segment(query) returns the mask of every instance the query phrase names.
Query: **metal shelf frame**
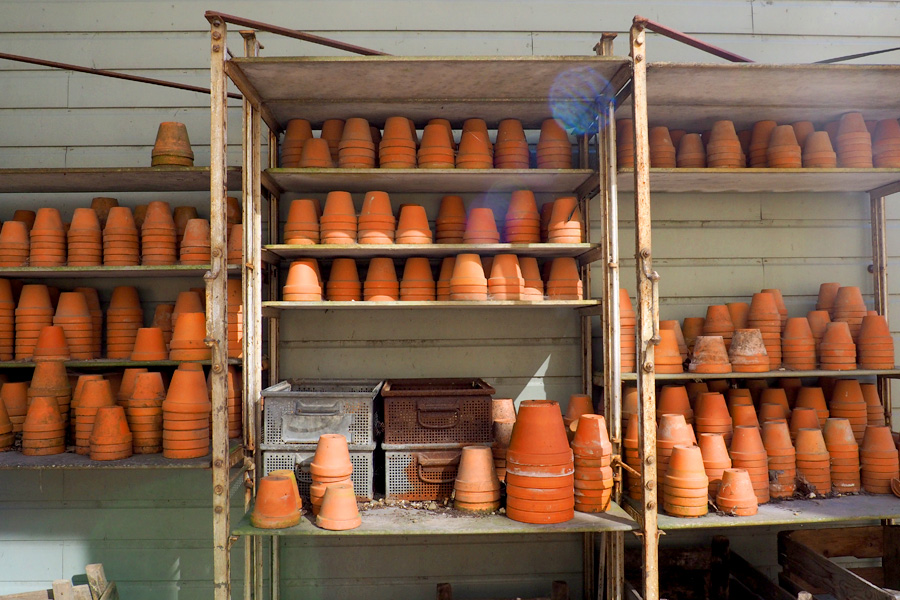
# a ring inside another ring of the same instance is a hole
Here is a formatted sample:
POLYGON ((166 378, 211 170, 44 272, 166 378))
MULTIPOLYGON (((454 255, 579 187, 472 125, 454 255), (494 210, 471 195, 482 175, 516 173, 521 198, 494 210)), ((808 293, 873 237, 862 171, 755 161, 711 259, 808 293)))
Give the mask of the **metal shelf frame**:
MULTIPOLYGON (((270 300, 280 297, 279 268, 290 257, 366 256, 370 253, 399 257, 409 256, 412 249, 395 246, 390 249, 319 247, 293 248, 278 244, 279 200, 282 193, 380 189, 405 193, 499 191, 528 188, 534 191, 575 193, 579 198, 587 243, 558 248, 551 244, 531 245, 522 252, 532 256, 576 256, 581 262, 585 301, 540 302, 428 303, 430 308, 547 308, 576 307, 582 330, 582 391, 592 392, 592 317, 600 313, 606 330, 615 335, 619 304, 590 299, 591 262, 603 260, 603 298, 618 297, 614 115, 616 98, 631 77, 630 59, 612 56, 612 35, 605 35, 594 56, 562 57, 466 57, 424 58, 387 56, 260 58, 255 32, 240 32, 244 39, 243 57, 233 57, 226 48, 227 23, 240 24, 247 21, 217 13, 206 13, 211 26, 212 193, 215 201, 224 167, 225 85, 229 78, 243 94, 244 286, 244 390, 247 403, 247 448, 254 452, 254 463, 247 475, 246 509, 262 472, 258 450, 264 336, 271 383, 278 380, 278 316, 282 310, 378 309, 407 308, 418 303, 293 303, 270 300), (302 117, 317 125, 326 119, 360 115, 376 122, 398 113, 413 118, 420 127, 430 118, 444 117, 457 126, 475 113, 494 128, 499 120, 515 114, 530 129, 552 115, 547 93, 556 77, 572 71, 602 76, 604 81, 582 111, 590 114, 591 125, 579 141, 579 168, 565 171, 508 171, 277 169, 278 137, 288 119, 302 117), (590 245, 591 200, 599 194, 603 223, 601 244, 590 245), (356 79, 356 73, 371 81, 391 81, 389 85, 369 85, 363 97, 345 84, 356 79), (589 140, 594 139, 601 162, 613 160, 598 172, 588 168, 589 140), (268 143, 268 165, 261 165, 261 143, 268 143), (415 90, 404 90, 403 83, 416 80, 415 90), (441 83, 450 76, 457 84, 449 88, 441 83), (262 227, 263 213, 267 216, 267 230, 262 227)), ((604 597, 614 600, 624 598, 624 535, 634 524, 624 515, 625 523, 611 530, 582 518, 573 528, 584 536, 585 590, 606 585, 604 597), (597 577, 596 535, 603 535, 602 577, 597 577)), ((228 532, 222 529, 229 519, 216 516, 214 536, 216 540, 215 589, 217 600, 230 598, 230 558, 219 549, 227 546, 230 533, 245 535, 245 600, 263 597, 262 534, 242 525, 228 532)), ((278 536, 271 536, 272 598, 278 599, 279 563, 278 536)), ((442 256, 452 249, 436 246, 416 250, 416 255, 442 256)), ((519 250, 506 244, 474 249, 482 254, 519 250)), ((604 336, 604 354, 618 357, 618 347, 604 336)), ((615 413, 620 411, 618 391, 605 399, 615 413)), ((407 535, 407 529, 386 527, 379 535, 407 535)), ((621 439, 620 424, 610 425, 613 439, 621 439)), ((271 33, 284 33, 273 27, 271 33)))

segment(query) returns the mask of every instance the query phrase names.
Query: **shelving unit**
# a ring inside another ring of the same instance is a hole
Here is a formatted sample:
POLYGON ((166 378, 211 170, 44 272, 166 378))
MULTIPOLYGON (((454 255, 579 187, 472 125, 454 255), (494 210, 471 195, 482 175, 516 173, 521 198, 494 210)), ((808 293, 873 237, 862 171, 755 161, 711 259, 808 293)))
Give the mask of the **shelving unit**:
MULTIPOLYGON (((420 129, 431 118, 447 118, 457 129, 465 118, 482 117, 492 129, 503 118, 515 117, 533 131, 557 109, 588 116, 589 132, 581 141, 582 166, 587 166, 588 138, 595 138, 601 162, 616 154, 611 136, 613 99, 629 79, 631 68, 628 58, 605 56, 561 57, 472 57, 420 58, 381 56, 259 58, 259 45, 253 33, 244 32, 244 57, 232 58, 225 54, 228 16, 207 12, 211 27, 212 114, 213 128, 212 162, 214 170, 224 168, 224 88, 228 77, 244 96, 245 319, 244 335, 252 344, 245 353, 245 396, 249 405, 251 437, 258 436, 262 379, 259 374, 263 353, 262 333, 268 334, 269 383, 279 381, 279 319, 299 311, 430 310, 440 314, 448 310, 572 310, 572 318, 580 319, 583 391, 591 391, 591 315, 611 303, 590 299, 590 264, 602 258, 612 232, 604 226, 602 244, 528 244, 393 246, 289 246, 278 243, 279 199, 283 193, 319 193, 337 190, 360 192, 376 189, 394 193, 494 193, 520 189, 578 196, 584 222, 590 223, 590 199, 600 192, 602 214, 609 214, 615 187, 616 168, 556 170, 487 170, 277 169, 278 136, 290 118, 307 118, 315 130, 325 119, 361 116, 377 124, 389 116, 402 115, 412 118, 420 129), (374 256, 439 258, 464 251, 490 255, 506 251, 544 258, 573 255, 582 263, 585 301, 502 302, 280 302, 279 267, 292 258, 309 257, 327 260, 337 257, 369 258, 374 256), (586 103, 572 95, 565 82, 569 75, 590 79, 593 87, 586 103), (260 162, 262 139, 268 139, 268 170, 260 162), (262 132, 262 122, 269 127, 268 137, 262 132)), ((353 532, 323 532, 306 521, 288 531, 267 531, 249 527, 245 518, 231 533, 252 537, 253 556, 247 562, 245 597, 262 597, 261 536, 272 537, 272 596, 278 598, 278 537, 285 535, 435 535, 465 533, 539 533, 551 530, 584 533, 586 551, 592 554, 595 534, 604 532, 607 548, 620 550, 606 553, 607 598, 622 598, 622 533, 635 527, 633 521, 616 505, 606 516, 581 515, 567 526, 551 528, 515 523, 504 517, 459 520, 450 528, 431 527, 437 516, 426 515, 418 526, 400 523, 378 510, 365 512, 363 527, 353 532)), ((216 565, 217 600, 228 598, 227 561, 216 565)), ((614 269, 604 269, 604 290, 613 289, 614 269)), ((257 474, 261 474, 260 452, 256 451, 257 474)), ((586 556, 586 565, 593 565, 594 556, 586 556)))
MULTIPOLYGON (((634 192, 638 291, 638 373, 622 373, 622 380, 637 380, 640 406, 639 449, 645 465, 655 464, 655 381, 830 376, 864 376, 877 378, 887 412, 891 412, 888 380, 900 374, 897 369, 878 371, 776 371, 771 373, 702 375, 697 374, 657 375, 653 369, 654 349, 659 318, 659 276, 653 269, 651 235, 651 192, 736 193, 851 192, 870 202, 875 308, 886 316, 888 303, 886 264, 885 196, 900 191, 900 169, 668 169, 649 167, 648 119, 674 129, 705 130, 717 119, 733 120, 737 129, 746 129, 759 119, 772 119, 782 124, 802 120, 831 121, 848 111, 860 111, 870 119, 898 118, 900 101, 892 92, 900 82, 900 67, 860 65, 792 65, 647 63, 645 25, 637 18, 631 32, 631 54, 634 66, 632 107, 623 107, 619 115, 633 117, 635 130, 635 166, 621 171, 623 182, 620 189, 634 192)), ((659 600, 657 560, 658 531, 768 525, 818 524, 895 518, 900 512, 900 500, 892 496, 863 495, 816 501, 794 501, 762 505, 756 517, 736 518, 711 515, 696 519, 672 518, 658 513, 656 469, 643 469, 644 500, 625 505, 640 523, 644 541, 644 600, 659 600)), ((595 383, 609 385, 601 373, 595 373, 595 383)))

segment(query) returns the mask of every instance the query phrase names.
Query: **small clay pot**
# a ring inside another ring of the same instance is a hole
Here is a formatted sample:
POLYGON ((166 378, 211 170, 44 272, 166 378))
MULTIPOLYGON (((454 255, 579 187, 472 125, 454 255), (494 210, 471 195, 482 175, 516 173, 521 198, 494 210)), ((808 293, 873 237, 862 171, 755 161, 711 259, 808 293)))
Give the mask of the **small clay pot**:
POLYGON ((288 477, 268 475, 260 479, 254 507, 250 515, 251 524, 255 527, 267 529, 277 529, 291 527, 299 524, 301 514, 297 508, 293 488, 294 484, 288 477))

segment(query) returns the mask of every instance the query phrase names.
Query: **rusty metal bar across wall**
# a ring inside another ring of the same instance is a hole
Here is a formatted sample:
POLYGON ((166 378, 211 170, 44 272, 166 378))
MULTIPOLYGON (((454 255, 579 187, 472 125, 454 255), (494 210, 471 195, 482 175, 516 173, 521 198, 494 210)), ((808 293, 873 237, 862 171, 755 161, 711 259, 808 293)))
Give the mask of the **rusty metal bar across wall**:
MULTIPOLYGON (((67 70, 125 80, 202 93, 210 94, 210 89, 198 86, 139 76, 118 72, 81 66, 5 53, 0 53, 0 59, 39 65, 63 70, 67 70)), ((230 92, 226 96, 236 99, 242 99, 241 94, 230 92)))
POLYGON ((214 11, 208 11, 204 14, 207 19, 218 18, 227 23, 250 28, 325 46, 357 54, 369 56, 382 55, 388 55, 387 53, 358 46, 288 28, 282 27, 214 11))
POLYGON ((634 16, 634 24, 669 38, 683 43, 687 45, 722 58, 731 62, 746 63, 751 63, 755 61, 710 44, 679 31, 645 18, 638 16, 634 16))

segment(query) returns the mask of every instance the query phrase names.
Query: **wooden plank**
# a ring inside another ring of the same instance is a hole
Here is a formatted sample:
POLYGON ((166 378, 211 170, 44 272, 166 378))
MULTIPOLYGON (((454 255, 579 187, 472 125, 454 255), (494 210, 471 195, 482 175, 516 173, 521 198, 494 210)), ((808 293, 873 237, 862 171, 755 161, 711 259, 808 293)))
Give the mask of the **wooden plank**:
POLYGON ((515 244, 407 244, 373 245, 360 244, 346 245, 273 245, 265 246, 266 250, 284 259, 307 257, 322 259, 345 257, 363 259, 385 256, 396 258, 422 257, 433 258, 441 258, 462 253, 474 253, 491 256, 498 254, 511 253, 521 256, 531 256, 539 258, 579 257, 597 246, 593 244, 555 244, 549 243, 515 244))
POLYGON ((85 566, 85 571, 91 591, 92 595, 95 600, 99 600, 108 587, 109 583, 106 577, 102 564, 90 564, 85 566))
POLYGON ((0 596, 0 600, 48 600, 53 598, 51 590, 47 590, 17 593, 0 596))
MULTIPOLYGON (((686 168, 674 169, 652 168, 650 172, 651 187, 654 192, 678 193, 695 192, 761 192, 784 193, 807 192, 865 192, 900 180, 900 169, 777 169, 757 168, 735 169, 711 168, 686 168)), ((619 187, 621 192, 633 191, 633 178, 629 177, 631 170, 623 169, 619 187)), ((900 106, 895 112, 900 112, 900 106)))
POLYGON ((98 600, 119 600, 119 594, 117 588, 116 582, 110 582, 103 593, 98 600))
POLYGON ((882 527, 877 526, 873 527, 851 527, 832 530, 827 536, 823 536, 820 531, 796 531, 791 534, 791 539, 828 558, 834 557, 851 556, 858 558, 879 558, 883 556, 882 527))
POLYGON ((761 573, 743 557, 733 551, 730 555, 729 568, 731 575, 749 590, 765 600, 795 600, 796 596, 790 594, 761 573))
POLYGON ((900 565, 900 526, 892 524, 884 524, 882 527, 882 557, 883 573, 883 577, 884 581, 883 586, 891 589, 900 590, 900 569, 896 568, 896 565, 900 565))
POLYGON ((75 596, 71 580, 61 579, 53 581, 52 586, 54 600, 74 600, 75 596))
POLYGON ((73 590, 74 594, 74 600, 92 600, 92 594, 91 596, 90 586, 85 584, 86 585, 80 585, 74 586, 73 590))
MULTIPOLYGON (((209 187, 209 167, 131 167, 49 168, 14 168, 0 169, 0 193, 59 192, 89 192, 94 193, 128 191, 202 191, 209 187)), ((230 189, 240 189, 240 169, 233 167, 228 170, 228 184, 230 189)))

